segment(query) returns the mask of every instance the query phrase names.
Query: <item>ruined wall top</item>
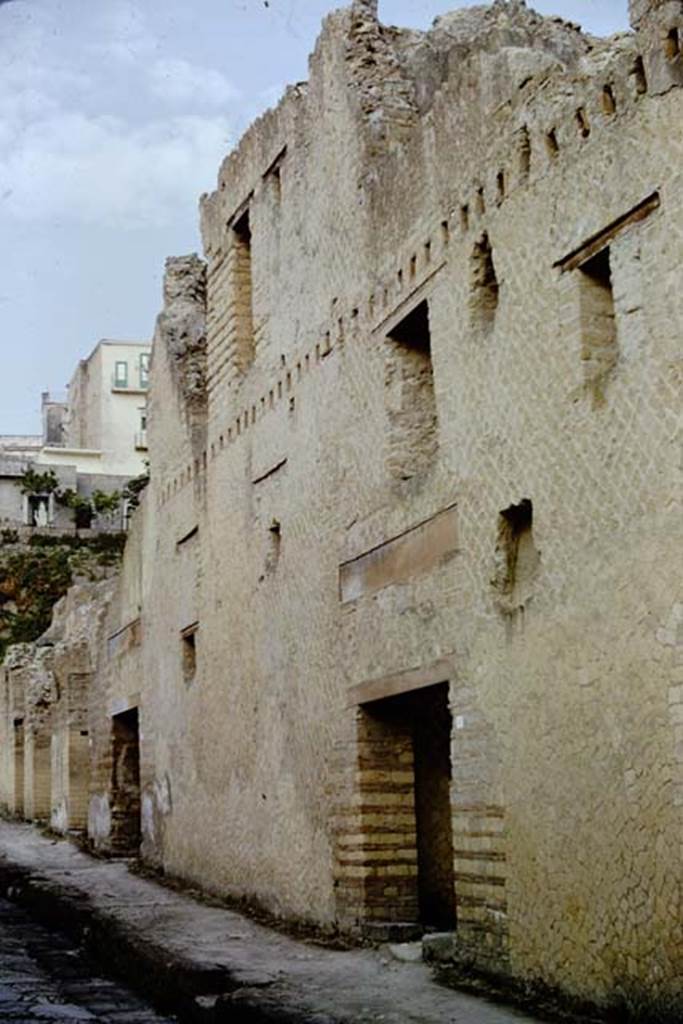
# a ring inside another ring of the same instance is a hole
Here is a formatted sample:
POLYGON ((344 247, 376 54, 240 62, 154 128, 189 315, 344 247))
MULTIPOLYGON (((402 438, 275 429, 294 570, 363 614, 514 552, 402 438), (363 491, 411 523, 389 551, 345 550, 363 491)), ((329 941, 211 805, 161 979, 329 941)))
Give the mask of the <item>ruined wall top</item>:
POLYGON ((577 68, 584 57, 607 43, 583 33, 578 26, 559 17, 542 17, 520 0, 505 0, 454 11, 438 18, 427 32, 384 25, 378 19, 376 0, 354 0, 351 6, 327 15, 309 63, 309 81, 288 88, 278 105, 255 121, 221 165, 216 192, 202 197, 202 231, 207 252, 219 245, 214 223, 225 223, 239 213, 239 208, 255 186, 254 168, 263 173, 287 145, 307 131, 302 119, 315 116, 317 103, 327 102, 331 88, 338 89, 335 111, 337 118, 349 110, 366 145, 366 157, 374 159, 402 144, 429 110, 443 83, 457 81, 462 103, 474 101, 471 79, 464 73, 468 68, 481 77, 481 61, 505 54, 501 67, 489 78, 488 91, 478 96, 482 118, 505 102, 517 103, 520 85, 534 79, 540 89, 547 74, 577 68))
POLYGON ((207 399, 206 264, 196 254, 167 258, 163 285, 164 305, 157 319, 152 348, 151 385, 148 397, 148 434, 150 450, 154 450, 154 471, 163 472, 168 461, 174 462, 187 445, 192 450, 202 450, 205 440, 207 399))
POLYGON ((683 85, 683 0, 629 0, 629 16, 632 25, 639 35, 639 41, 643 53, 651 91, 657 94, 661 94, 674 87, 683 85))
POLYGON ((159 318, 155 340, 157 346, 162 343, 175 373, 184 401, 191 403, 203 403, 205 396, 205 365, 206 343, 205 308, 206 294, 206 265, 195 253, 187 256, 169 258, 166 262, 164 282, 164 308, 159 318))
POLYGON ((649 15, 654 15, 668 7, 680 6, 680 0, 662 0, 629 0, 629 20, 634 29, 638 29, 641 25, 644 19, 649 15))

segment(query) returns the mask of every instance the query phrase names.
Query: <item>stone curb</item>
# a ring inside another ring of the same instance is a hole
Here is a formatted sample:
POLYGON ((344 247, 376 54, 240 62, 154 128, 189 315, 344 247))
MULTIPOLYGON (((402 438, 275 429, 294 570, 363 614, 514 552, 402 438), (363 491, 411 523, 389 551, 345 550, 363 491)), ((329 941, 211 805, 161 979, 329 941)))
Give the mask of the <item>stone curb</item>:
POLYGON ((285 1005, 286 994, 266 990, 271 980, 254 978, 252 986, 246 986, 226 968, 209 964, 200 967, 141 936, 111 915, 92 905, 89 899, 79 890, 50 880, 32 870, 12 863, 2 856, 0 860, 0 889, 7 898, 25 908, 36 920, 50 928, 68 934, 108 973, 125 983, 153 1003, 160 1012, 176 1014, 183 1024, 219 1024, 237 1022, 251 1024, 352 1024, 347 1016, 312 1015, 285 1005))

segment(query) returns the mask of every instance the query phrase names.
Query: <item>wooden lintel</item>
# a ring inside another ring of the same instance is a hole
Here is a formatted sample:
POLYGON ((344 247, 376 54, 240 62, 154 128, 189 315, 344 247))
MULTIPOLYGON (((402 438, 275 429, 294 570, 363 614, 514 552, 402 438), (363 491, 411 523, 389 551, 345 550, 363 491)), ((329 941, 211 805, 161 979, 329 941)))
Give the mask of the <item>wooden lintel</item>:
POLYGON ((232 229, 234 226, 248 210, 254 195, 254 190, 252 189, 244 200, 240 204, 228 219, 227 224, 228 229, 232 229))
POLYGON ((434 278, 442 268, 446 265, 446 261, 441 261, 421 283, 402 299, 389 315, 383 318, 372 330, 373 335, 381 334, 386 335, 390 334, 397 324, 407 316, 423 299, 427 297, 433 285, 434 278))
POLYGON ((645 219, 660 206, 660 197, 659 192, 655 191, 625 214, 618 218, 605 228, 591 237, 580 246, 573 250, 567 255, 554 263, 562 272, 572 271, 590 259, 607 246, 620 234, 629 227, 645 219))
POLYGON ((352 686, 349 691, 350 707, 362 705, 386 698, 396 696, 440 683, 447 682, 454 676, 454 665, 451 659, 441 659, 427 666, 413 669, 371 680, 352 686))

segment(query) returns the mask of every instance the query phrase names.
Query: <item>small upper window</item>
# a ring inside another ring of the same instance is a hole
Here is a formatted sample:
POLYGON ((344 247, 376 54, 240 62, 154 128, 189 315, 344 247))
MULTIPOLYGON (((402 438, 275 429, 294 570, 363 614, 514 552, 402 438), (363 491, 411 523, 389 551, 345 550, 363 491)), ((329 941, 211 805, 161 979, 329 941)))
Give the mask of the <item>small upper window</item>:
POLYGON ((198 623, 194 623, 181 632, 181 665, 183 678, 186 684, 191 684, 195 680, 197 668, 197 651, 196 636, 198 628, 198 623))
POLYGON ((668 33, 665 42, 665 52, 666 56, 669 61, 674 61, 678 59, 681 53, 681 47, 680 32, 677 27, 673 27, 668 33))
POLYGON ((140 356, 139 368, 140 384, 141 388, 147 388, 149 385, 149 373, 150 353, 142 353, 140 356))
POLYGON ((115 387, 128 387, 128 363, 125 361, 116 361, 115 368, 114 383, 115 387))

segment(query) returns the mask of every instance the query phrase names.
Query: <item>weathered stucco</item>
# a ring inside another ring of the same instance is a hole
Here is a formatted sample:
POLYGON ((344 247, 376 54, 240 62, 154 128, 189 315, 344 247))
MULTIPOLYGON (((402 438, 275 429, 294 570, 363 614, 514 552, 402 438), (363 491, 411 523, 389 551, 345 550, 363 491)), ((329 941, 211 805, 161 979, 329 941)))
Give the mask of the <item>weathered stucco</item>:
POLYGON ((308 78, 251 128, 220 169, 217 191, 201 200, 206 266, 194 256, 168 262, 165 307, 155 334, 149 429, 152 478, 129 538, 119 590, 108 611, 89 698, 91 739, 90 835, 100 849, 112 849, 112 762, 138 737, 142 856, 207 888, 253 900, 284 917, 371 935, 419 920, 425 820, 437 810, 419 810, 417 772, 438 771, 427 750, 448 727, 451 858, 442 873, 454 893, 458 956, 598 1002, 676 1008, 682 1004, 681 857, 683 794, 680 556, 680 331, 683 320, 680 59, 666 43, 683 23, 681 3, 634 3, 636 33, 598 41, 511 0, 442 17, 428 34, 384 28, 369 0, 327 18, 308 78))

